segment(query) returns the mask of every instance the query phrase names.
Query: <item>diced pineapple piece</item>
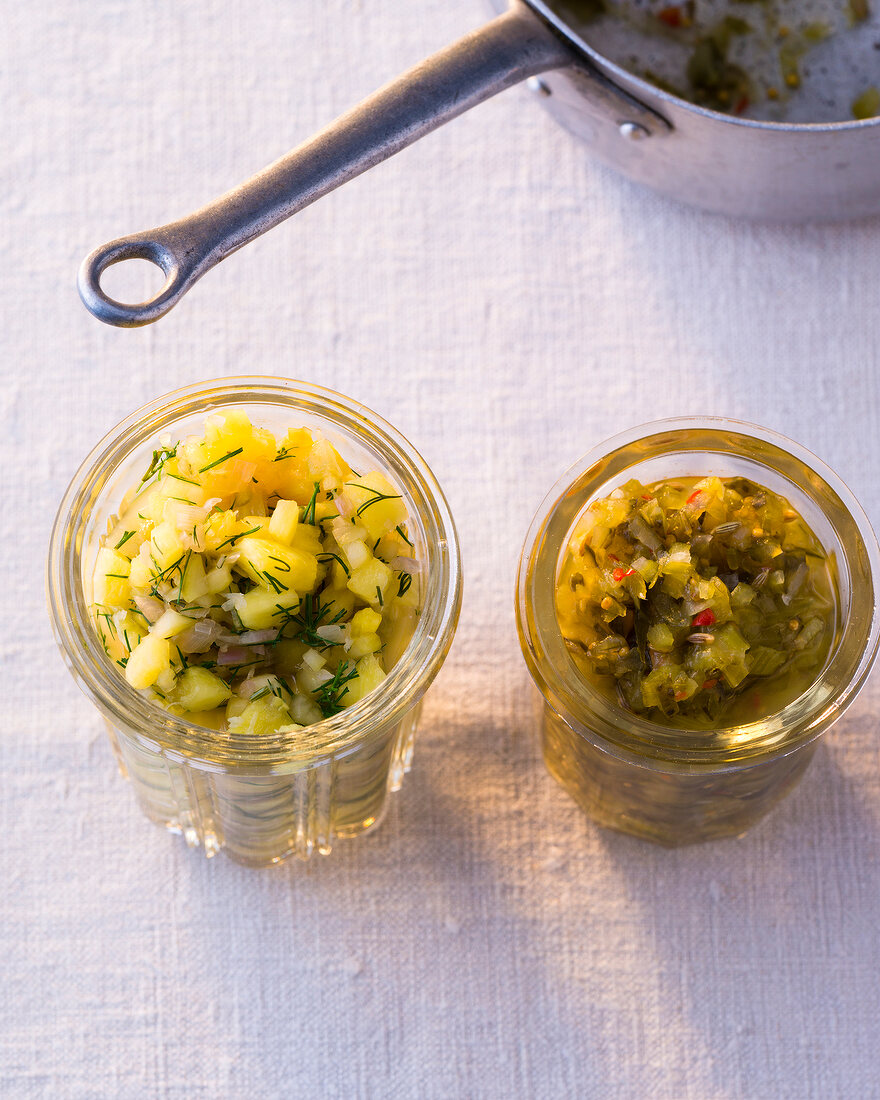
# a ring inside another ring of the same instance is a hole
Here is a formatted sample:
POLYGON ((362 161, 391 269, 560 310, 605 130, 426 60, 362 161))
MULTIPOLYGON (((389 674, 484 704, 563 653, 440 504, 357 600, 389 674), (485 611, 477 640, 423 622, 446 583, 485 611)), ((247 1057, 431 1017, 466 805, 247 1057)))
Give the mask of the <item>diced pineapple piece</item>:
POLYGON ((205 487, 192 479, 170 470, 170 462, 163 470, 162 479, 152 508, 157 509, 160 497, 163 501, 162 512, 163 519, 174 522, 181 506, 186 507, 201 507, 208 498, 205 487))
POLYGON ((310 694, 314 692, 324 683, 330 678, 326 670, 322 668, 315 669, 305 664, 296 672, 296 681, 298 689, 305 694, 310 694))
POLYGON ((232 581, 232 574, 230 566, 227 563, 222 566, 216 566, 206 574, 206 589, 208 594, 216 594, 229 589, 232 581))
POLYGON ((238 735, 266 736, 275 732, 282 726, 290 723, 292 717, 284 703, 273 694, 249 701, 239 716, 229 718, 228 726, 229 732, 238 735))
POLYGON ((293 542, 299 520, 299 506, 295 501, 281 499, 277 503, 268 524, 268 533, 277 540, 288 545, 293 542))
POLYGON ((285 619, 285 611, 294 609, 300 603, 300 598, 295 592, 289 591, 276 592, 272 590, 268 591, 262 588, 254 588, 236 600, 236 609, 243 626, 249 630, 258 630, 281 626, 285 619))
POLYGON ((372 542, 393 530, 396 526, 405 522, 407 518, 406 506, 400 494, 384 475, 376 470, 347 483, 344 488, 344 494, 354 508, 358 522, 365 527, 372 542))
POLYGON ((188 711, 193 712, 209 711, 221 705, 230 697, 231 691, 228 685, 218 676, 207 669, 195 665, 185 669, 179 677, 173 695, 173 701, 178 703, 188 711))
POLYGON ((252 536, 242 538, 238 544, 240 555, 234 567, 262 587, 279 592, 292 591, 302 594, 313 591, 317 581, 317 560, 315 556, 294 548, 283 547, 269 540, 252 536))
POLYGON ((382 621, 382 615, 374 610, 368 608, 364 608, 356 613, 351 620, 351 636, 354 638, 373 633, 377 631, 382 621))
POLYGON ((326 664, 326 658, 318 651, 313 648, 309 648, 304 654, 302 659, 303 665, 314 671, 320 671, 326 664))
POLYGON ((94 603, 114 607, 126 604, 130 597, 130 584, 129 577, 131 566, 129 559, 114 549, 104 547, 98 551, 95 567, 93 599, 94 603))
POLYGON ((314 479, 311 475, 307 465, 307 458, 313 444, 311 433, 305 428, 289 430, 281 443, 272 466, 272 473, 276 492, 283 498, 297 501, 300 505, 305 505, 311 496, 314 488, 314 479))
POLYGON ((321 710, 315 702, 303 695, 296 694, 288 708, 295 722, 305 726, 321 721, 323 717, 321 710))
POLYGON ((114 628, 124 652, 123 655, 128 655, 148 632, 149 628, 148 622, 140 613, 130 611, 128 612, 118 612, 113 616, 114 628))
POLYGON ((152 565, 150 558, 150 543, 144 543, 137 556, 132 559, 129 579, 132 589, 146 591, 151 587, 152 565))
POLYGON ((331 587, 324 589, 321 593, 321 603, 327 609, 322 621, 325 625, 340 625, 349 618, 354 609, 355 595, 346 588, 331 587))
POLYGON ((186 559, 183 580, 181 587, 181 598, 188 603, 193 603, 209 592, 203 557, 197 553, 193 553, 186 559))
POLYGON ((377 633, 363 634, 353 639, 349 648, 348 653, 351 658, 355 660, 359 659, 367 655, 378 651, 382 645, 381 639, 377 633))
POLYGON ((386 564, 375 558, 371 558, 367 563, 353 570, 347 584, 348 589, 365 602, 373 605, 377 604, 384 605, 386 590, 393 575, 391 570, 386 564))
POLYGON ((174 667, 170 666, 163 669, 155 681, 154 688, 159 690, 166 696, 172 692, 175 686, 176 678, 176 673, 174 667))
POLYGON ((325 495, 322 499, 316 501, 315 508, 315 518, 316 522, 335 519, 339 514, 334 497, 327 499, 325 495))
POLYGON ((203 544, 206 552, 228 554, 233 552, 236 548, 236 537, 250 530, 231 510, 210 511, 205 524, 203 544))
POLYGON ((349 565, 350 569, 357 569, 369 561, 372 557, 370 550, 362 540, 353 540, 343 547, 342 552, 349 565))
POLYGON ((172 608, 167 608, 149 630, 151 634, 160 638, 169 638, 181 633, 193 626, 193 619, 179 613, 172 608))
POLYGON ((230 698, 225 709, 227 721, 231 719, 239 717, 247 708, 249 700, 237 694, 233 694, 230 698))
MULTIPOLYGON (((333 557, 330 567, 330 584, 336 588, 344 587, 350 574, 350 568, 344 565, 342 561, 333 557)), ((325 555, 329 555, 329 553, 340 554, 338 549, 331 551, 325 551, 325 555)))
POLYGON ((138 554, 143 540, 143 534, 139 529, 125 528, 124 523, 118 523, 115 529, 108 537, 108 545, 126 558, 130 560, 138 554))
POLYGON ((357 677, 350 681, 348 693, 340 700, 345 707, 349 707, 360 700, 381 683, 386 675, 378 658, 371 654, 360 659, 357 663, 357 677))
POLYGON ((182 559, 185 552, 176 527, 172 522, 165 521, 155 526, 151 534, 150 547, 150 554, 153 559, 155 572, 163 572, 182 559))
POLYGON ((323 552, 323 546, 320 528, 314 525, 299 523, 294 534, 291 545, 298 549, 316 556, 323 552))
POLYGON ((276 461, 286 464, 294 460, 304 462, 312 448, 314 440, 308 428, 292 428, 288 430, 278 449, 276 461))
POLYGON ((325 439, 319 439, 314 444, 307 458, 307 466, 314 480, 318 480, 322 488, 326 490, 335 489, 352 476, 352 471, 329 441, 325 439))
POLYGON ((152 633, 145 636, 131 653, 125 668, 125 677, 129 684, 136 689, 145 689, 156 683, 162 673, 170 669, 170 642, 165 638, 152 633))

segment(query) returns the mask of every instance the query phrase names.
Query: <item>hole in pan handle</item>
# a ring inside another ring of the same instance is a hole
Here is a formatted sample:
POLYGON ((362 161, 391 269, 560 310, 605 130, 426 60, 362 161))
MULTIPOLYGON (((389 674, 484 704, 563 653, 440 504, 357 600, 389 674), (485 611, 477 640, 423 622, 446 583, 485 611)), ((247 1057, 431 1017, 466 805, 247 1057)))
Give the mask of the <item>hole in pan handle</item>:
POLYGON ((84 304, 101 321, 123 327, 135 327, 153 322, 167 313, 205 272, 239 248, 324 195, 491 96, 536 74, 581 62, 581 55, 523 0, 513 0, 508 11, 408 71, 247 182, 185 218, 159 228, 109 242, 92 252, 81 265, 77 284, 84 304), (156 296, 137 305, 114 301, 101 287, 101 274, 111 265, 131 258, 146 259, 158 265, 168 278, 156 296))
POLYGON ((112 241, 97 248, 85 258, 79 270, 77 284, 82 301, 94 316, 107 323, 121 327, 137 327, 154 321, 168 312, 198 277, 194 270, 194 265, 180 249, 180 234, 174 232, 174 227, 164 227, 112 241), (130 259, 146 260, 158 266, 166 277, 164 284, 152 298, 137 304, 126 304, 113 298, 101 287, 101 278, 107 268, 130 259))

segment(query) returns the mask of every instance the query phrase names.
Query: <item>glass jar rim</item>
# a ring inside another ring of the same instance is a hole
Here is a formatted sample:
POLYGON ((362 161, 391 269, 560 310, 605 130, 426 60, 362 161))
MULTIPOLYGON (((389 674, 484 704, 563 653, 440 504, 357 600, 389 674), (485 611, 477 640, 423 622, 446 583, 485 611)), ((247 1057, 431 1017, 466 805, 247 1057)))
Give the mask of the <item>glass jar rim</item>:
POLYGON ((47 575, 49 608, 56 637, 75 679, 102 711, 167 752, 226 767, 236 762, 292 767, 340 753, 361 743, 368 727, 383 727, 401 718, 427 690, 451 644, 461 605, 462 581, 459 541, 447 500, 424 458, 396 428, 363 404, 327 388, 278 376, 241 376, 200 382, 169 392, 138 408, 103 436, 80 465, 61 500, 50 540, 47 575), (413 505, 423 526, 431 562, 424 605, 408 645, 379 688, 343 712, 294 732, 243 736, 218 732, 169 714, 127 683, 108 662, 89 619, 81 572, 86 523, 114 466, 139 446, 156 438, 186 416, 223 407, 248 405, 289 406, 292 412, 311 413, 375 451, 410 478, 415 490, 413 505))
POLYGON ((648 422, 621 432, 592 448, 562 474, 538 508, 525 539, 516 582, 516 612, 522 650, 529 672, 547 702, 564 719, 587 722, 609 752, 627 755, 633 753, 697 765, 748 760, 753 756, 787 752, 819 735, 844 711, 862 686, 876 657, 880 635, 876 586, 880 571, 880 547, 865 513, 841 479, 815 454, 772 429, 730 418, 711 416, 689 416, 648 422), (682 730, 643 718, 604 697, 581 676, 566 650, 555 614, 555 580, 564 543, 556 538, 564 525, 564 536, 589 501, 608 491, 641 463, 670 456, 708 451, 707 446, 686 446, 697 431, 717 442, 717 453, 735 455, 769 471, 784 456, 801 465, 809 476, 810 488, 836 500, 857 535, 857 546, 839 539, 844 557, 860 562, 870 582, 870 606, 863 621, 864 645, 849 658, 841 688, 833 694, 824 689, 822 677, 844 650, 843 641, 854 620, 842 621, 841 636, 817 682, 783 707, 755 722, 722 727, 713 732, 714 743, 707 743, 706 732, 682 730), (754 452, 743 454, 729 446, 735 438, 751 443, 754 452))

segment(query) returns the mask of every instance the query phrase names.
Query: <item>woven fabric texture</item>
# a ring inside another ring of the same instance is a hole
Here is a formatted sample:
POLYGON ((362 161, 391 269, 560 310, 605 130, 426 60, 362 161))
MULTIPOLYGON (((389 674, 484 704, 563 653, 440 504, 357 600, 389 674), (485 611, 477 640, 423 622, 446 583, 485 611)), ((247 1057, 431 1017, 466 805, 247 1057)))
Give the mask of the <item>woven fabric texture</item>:
POLYGON ((790 228, 749 224, 690 210, 629 184, 595 162, 521 87, 505 92, 298 215, 220 265, 164 321, 136 331, 105 328, 83 310, 73 284, 79 260, 100 242, 180 216, 269 163, 392 76, 487 18, 480 0, 281 0, 53 2, 8 7, 2 18, 1 371, 0 543, 4 568, 2 661, 9 709, 0 746, 0 976, 0 1094, 13 1100, 276 1097, 653 1100, 795 1100, 880 1097, 880 936, 880 680, 875 676, 823 745, 801 786, 770 818, 741 839, 670 852, 594 828, 544 770, 538 740, 539 706, 517 644, 512 595, 520 548, 534 510, 565 467, 604 438, 646 420, 700 412, 755 421, 794 437, 833 466, 880 525, 880 312, 875 308, 880 222, 790 228), (427 700, 413 768, 380 830, 323 858, 260 872, 192 852, 143 818, 117 769, 98 714, 72 682, 54 645, 44 604, 44 562, 52 518, 69 479, 98 438, 141 403, 183 384, 242 373, 274 373, 330 386, 377 410, 416 444, 446 490, 461 536, 466 591, 457 641, 427 700))

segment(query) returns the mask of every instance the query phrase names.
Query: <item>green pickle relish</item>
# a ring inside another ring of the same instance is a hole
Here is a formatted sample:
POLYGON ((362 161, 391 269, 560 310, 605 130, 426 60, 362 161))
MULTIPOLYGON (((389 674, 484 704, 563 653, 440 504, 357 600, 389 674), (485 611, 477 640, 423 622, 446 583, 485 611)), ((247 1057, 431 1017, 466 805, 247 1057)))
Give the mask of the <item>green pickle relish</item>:
POLYGON ((758 721, 788 704, 809 688, 824 667, 839 628, 834 560, 788 500, 747 478, 682 477, 645 485, 633 479, 587 507, 569 541, 556 584, 556 615, 571 658, 583 676, 630 711, 652 721, 684 730, 706 730, 758 721))

